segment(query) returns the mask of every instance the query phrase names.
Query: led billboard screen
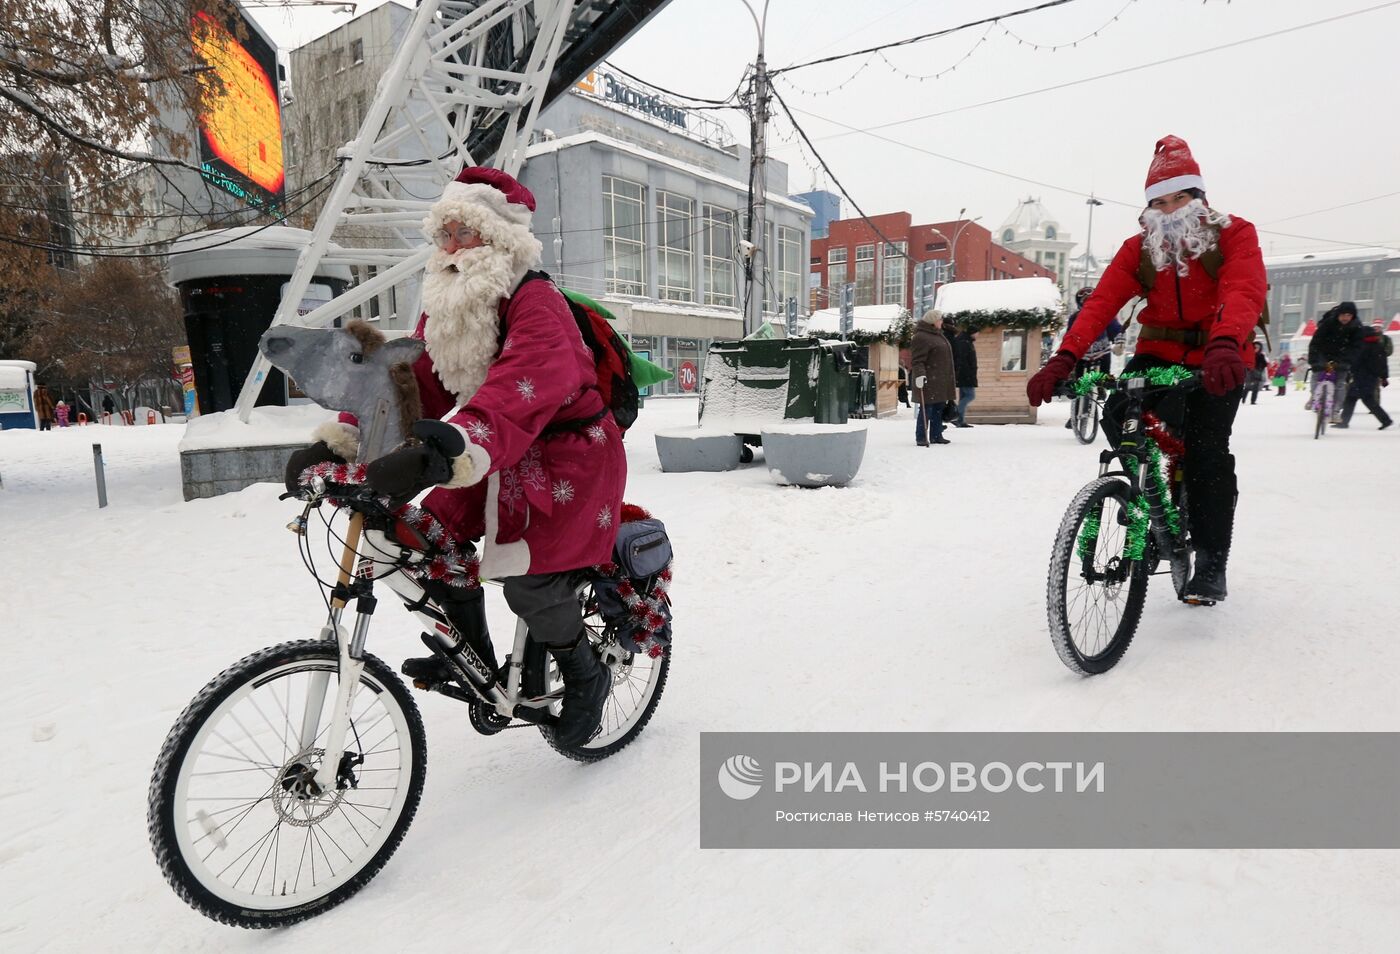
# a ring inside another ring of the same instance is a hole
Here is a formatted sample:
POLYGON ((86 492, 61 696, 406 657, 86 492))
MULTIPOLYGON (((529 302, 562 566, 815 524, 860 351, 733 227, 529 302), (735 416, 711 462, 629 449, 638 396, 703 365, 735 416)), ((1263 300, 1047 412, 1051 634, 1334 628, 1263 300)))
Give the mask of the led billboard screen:
POLYGON ((220 23, 201 11, 192 20, 191 34, 196 55, 209 66, 223 88, 214 94, 210 105, 197 117, 202 175, 211 183, 258 208, 279 212, 285 197, 280 105, 276 81, 277 67, 275 51, 249 23, 220 23))

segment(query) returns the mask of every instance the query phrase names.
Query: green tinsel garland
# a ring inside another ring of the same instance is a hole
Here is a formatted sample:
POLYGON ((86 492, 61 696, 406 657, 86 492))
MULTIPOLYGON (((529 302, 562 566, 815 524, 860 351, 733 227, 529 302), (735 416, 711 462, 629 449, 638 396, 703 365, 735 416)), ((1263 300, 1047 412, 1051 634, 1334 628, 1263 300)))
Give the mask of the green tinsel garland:
POLYGON ((1077 554, 1081 560, 1089 558, 1093 551, 1100 529, 1100 520, 1098 512, 1092 512, 1085 518, 1077 544, 1077 554))
POLYGON ((1112 376, 1102 371, 1096 370, 1084 374, 1075 380, 1073 388, 1076 395, 1081 396, 1092 393, 1106 380, 1112 376))
POLYGON ((945 313, 944 318, 957 326, 960 331, 980 331, 993 326, 1015 330, 1057 330, 1063 323, 1061 315, 1056 311, 1048 309, 999 309, 993 310, 979 309, 945 313))
POLYGON ((1180 535, 1181 527, 1179 510, 1171 500, 1167 481, 1163 473, 1163 457, 1155 442, 1149 439, 1147 445, 1150 477, 1154 491, 1160 498, 1166 524, 1174 537, 1180 535))
POLYGON ((1146 547, 1150 522, 1150 510, 1145 496, 1140 494, 1131 501, 1127 509, 1130 521, 1127 532, 1123 555, 1125 560, 1138 561, 1143 559, 1146 547))
POLYGON ((1179 365, 1170 365, 1138 371, 1123 375, 1122 379, 1133 378, 1144 378, 1150 385, 1163 387, 1175 385, 1190 378, 1194 372, 1189 369, 1179 365))

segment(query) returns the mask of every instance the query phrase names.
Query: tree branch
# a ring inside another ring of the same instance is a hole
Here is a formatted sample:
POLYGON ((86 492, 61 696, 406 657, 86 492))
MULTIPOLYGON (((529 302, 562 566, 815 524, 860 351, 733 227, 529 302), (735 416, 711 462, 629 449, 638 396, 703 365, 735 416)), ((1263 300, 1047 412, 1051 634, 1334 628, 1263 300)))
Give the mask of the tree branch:
POLYGON ((40 106, 25 93, 12 87, 0 85, 0 97, 9 100, 34 117, 44 126, 68 140, 83 147, 114 158, 155 165, 166 165, 182 167, 198 172, 202 171, 200 167, 174 157, 132 152, 108 146, 86 137, 68 128, 46 114, 40 106))

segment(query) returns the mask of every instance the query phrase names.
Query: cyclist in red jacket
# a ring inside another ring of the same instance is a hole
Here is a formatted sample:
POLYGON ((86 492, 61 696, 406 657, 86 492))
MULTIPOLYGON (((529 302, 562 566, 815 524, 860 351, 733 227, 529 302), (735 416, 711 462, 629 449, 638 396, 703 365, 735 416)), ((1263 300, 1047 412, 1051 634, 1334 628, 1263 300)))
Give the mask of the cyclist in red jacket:
MULTIPOLYGON (((1203 389, 1187 393, 1183 408, 1159 407, 1158 413, 1180 425, 1184 437, 1189 529, 1196 548, 1196 564, 1185 597, 1212 603, 1226 598, 1226 566, 1231 543, 1237 485, 1234 460, 1229 444, 1233 421, 1241 400, 1255 327, 1264 307, 1268 283, 1255 227, 1243 219, 1218 212, 1206 204, 1203 178, 1186 142, 1169 135, 1157 142, 1145 185, 1147 207, 1140 220, 1143 230, 1123 243, 1055 356, 1028 382, 1027 393, 1032 406, 1050 401, 1057 382, 1069 377, 1078 361, 1123 305, 1138 295, 1146 299, 1136 351, 1125 372, 1176 364, 1201 370, 1203 389)), ((1104 428, 1113 437, 1116 427, 1111 407, 1105 415, 1104 428)))

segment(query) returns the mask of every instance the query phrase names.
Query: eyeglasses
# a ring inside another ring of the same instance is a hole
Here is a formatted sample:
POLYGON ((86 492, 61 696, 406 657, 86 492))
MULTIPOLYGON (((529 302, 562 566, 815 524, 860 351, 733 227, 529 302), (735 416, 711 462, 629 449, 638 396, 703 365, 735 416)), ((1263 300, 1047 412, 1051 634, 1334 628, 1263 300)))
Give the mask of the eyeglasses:
POLYGON ((469 245, 481 238, 480 233, 474 229, 466 226, 460 226, 455 230, 450 231, 446 228, 439 228, 431 234, 432 241, 438 248, 445 248, 453 241, 460 246, 469 245))

